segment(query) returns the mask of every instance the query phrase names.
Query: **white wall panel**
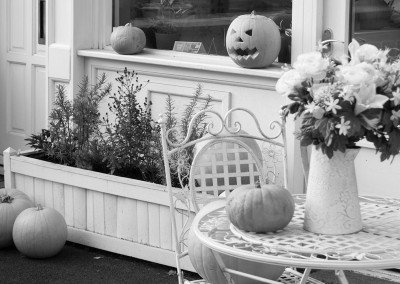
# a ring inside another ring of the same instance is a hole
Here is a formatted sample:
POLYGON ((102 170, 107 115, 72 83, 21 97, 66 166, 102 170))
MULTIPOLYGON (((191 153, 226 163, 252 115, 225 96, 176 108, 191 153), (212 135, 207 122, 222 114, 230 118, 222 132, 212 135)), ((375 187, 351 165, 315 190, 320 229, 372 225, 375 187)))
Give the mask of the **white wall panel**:
POLYGON ((35 133, 40 132, 42 128, 46 126, 47 111, 46 106, 46 84, 45 86, 46 78, 46 70, 44 66, 33 66, 33 77, 32 81, 34 85, 32 88, 33 90, 33 97, 32 101, 33 105, 32 107, 33 111, 33 130, 35 133))
POLYGON ((9 65, 8 76, 9 76, 7 92, 7 105, 8 103, 7 113, 8 131, 17 134, 17 133, 23 135, 26 129, 26 116, 25 105, 27 88, 26 87, 26 65, 18 63, 10 62, 9 65))
POLYGON ((27 34, 25 29, 26 25, 25 19, 26 19, 24 0, 8 0, 8 7, 9 11, 8 16, 8 28, 9 46, 8 50, 16 52, 27 52, 27 34))

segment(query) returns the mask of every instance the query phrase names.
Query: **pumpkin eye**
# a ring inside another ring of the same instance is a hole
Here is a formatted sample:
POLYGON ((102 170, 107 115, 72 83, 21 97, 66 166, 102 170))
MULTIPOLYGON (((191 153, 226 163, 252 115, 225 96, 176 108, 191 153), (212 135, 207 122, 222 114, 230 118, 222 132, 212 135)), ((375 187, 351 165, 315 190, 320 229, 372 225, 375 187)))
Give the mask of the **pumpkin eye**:
POLYGON ((250 29, 245 32, 245 33, 250 36, 252 36, 252 29, 250 29))

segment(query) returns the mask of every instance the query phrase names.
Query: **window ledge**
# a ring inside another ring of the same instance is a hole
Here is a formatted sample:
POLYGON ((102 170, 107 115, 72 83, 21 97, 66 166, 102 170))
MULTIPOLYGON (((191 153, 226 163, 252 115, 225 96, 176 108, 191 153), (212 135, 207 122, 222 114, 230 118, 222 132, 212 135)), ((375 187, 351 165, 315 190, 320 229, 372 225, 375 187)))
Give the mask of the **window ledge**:
POLYGON ((158 65, 179 68, 197 70, 212 72, 224 73, 234 75, 240 75, 264 78, 277 79, 280 77, 282 72, 280 63, 275 63, 268 67, 263 69, 251 69, 243 68, 235 64, 229 57, 209 55, 199 54, 194 54, 179 52, 159 50, 147 49, 145 48, 140 54, 134 55, 124 55, 118 54, 107 46, 106 49, 98 49, 78 50, 77 54, 80 56, 87 57, 113 60, 154 65, 158 65))

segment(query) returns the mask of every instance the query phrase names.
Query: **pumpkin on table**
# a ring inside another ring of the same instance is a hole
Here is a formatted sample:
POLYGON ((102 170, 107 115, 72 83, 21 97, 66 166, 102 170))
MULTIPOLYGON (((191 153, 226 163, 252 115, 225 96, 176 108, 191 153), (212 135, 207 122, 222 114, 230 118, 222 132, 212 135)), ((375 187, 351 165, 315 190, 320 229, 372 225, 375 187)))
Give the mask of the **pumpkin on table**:
POLYGON ((273 232, 282 229, 287 226, 293 217, 295 209, 295 205, 294 200, 289 191, 279 185, 269 184, 261 185, 258 183, 255 185, 245 185, 237 188, 231 192, 226 201, 226 209, 229 219, 233 225, 240 229, 247 231, 260 233, 273 232))
POLYGON ((67 226, 64 217, 55 209, 38 205, 39 206, 26 209, 22 212, 20 214, 15 221, 12 234, 15 245, 20 252, 25 255, 32 258, 46 258, 54 256, 62 250, 67 238, 67 226))
MULTIPOLYGON (((192 264, 198 274, 210 283, 227 284, 228 283, 223 273, 219 267, 216 259, 213 254, 212 250, 203 245, 191 229, 189 233, 188 242, 188 253, 192 264)), ((277 280, 283 273, 286 267, 274 265, 267 265, 263 263, 259 263, 241 259, 223 254, 221 254, 221 258, 222 258, 226 267, 254 275, 272 280, 277 280)), ((225 200, 217 200, 206 205, 197 213, 193 223, 197 223, 197 220, 202 218, 207 214, 219 208, 225 204, 225 200)), ((247 284, 251 284, 262 283, 258 281, 244 277, 232 274, 232 276, 234 283, 247 284)), ((229 221, 225 225, 229 228, 229 221)), ((223 226, 225 224, 219 224, 219 226, 223 226)))
POLYGON ((111 35, 110 41, 112 47, 117 53, 127 55, 140 53, 146 45, 146 37, 144 32, 140 28, 134 27, 129 23, 124 26, 120 26, 114 29, 111 35))
POLYGON ((15 220, 20 213, 24 210, 28 208, 33 206, 33 203, 27 195, 21 191, 17 189, 2 188, 0 191, 0 249, 11 246, 13 243, 12 233, 13 227, 15 220))
POLYGON ((279 28, 273 20, 261 15, 255 15, 254 11, 249 15, 242 15, 233 20, 228 29, 226 36, 226 46, 228 54, 233 61, 240 66, 246 68, 264 68, 272 64, 278 56, 281 48, 281 40, 279 28))

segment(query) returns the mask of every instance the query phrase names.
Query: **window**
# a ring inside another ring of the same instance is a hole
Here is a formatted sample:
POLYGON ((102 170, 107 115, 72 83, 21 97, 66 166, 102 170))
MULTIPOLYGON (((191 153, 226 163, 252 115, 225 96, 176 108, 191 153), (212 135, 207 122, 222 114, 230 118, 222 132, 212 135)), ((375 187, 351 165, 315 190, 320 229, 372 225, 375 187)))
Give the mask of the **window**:
POLYGON ((45 36, 46 26, 46 0, 39 0, 38 3, 38 43, 44 45, 46 40, 46 34, 45 36))
POLYGON ((392 48, 391 55, 398 55, 400 48, 400 0, 352 0, 352 21, 350 35, 361 43, 368 43, 373 44, 380 48, 386 48, 384 47, 392 48))
POLYGON ((225 40, 226 32, 232 20, 239 15, 246 14, 250 14, 253 10, 258 14, 266 16, 274 20, 281 29, 282 41, 282 50, 280 58, 280 62, 290 62, 290 47, 291 39, 285 31, 291 28, 292 16, 292 0, 283 0, 279 1, 273 0, 113 0, 113 26, 119 26, 131 22, 136 26, 144 30, 146 37, 146 47, 150 48, 165 49, 172 49, 174 41, 199 42, 202 44, 201 52, 209 54, 226 56, 225 40), (157 41, 159 32, 167 32, 174 35, 172 41, 169 45, 162 45, 157 41))

